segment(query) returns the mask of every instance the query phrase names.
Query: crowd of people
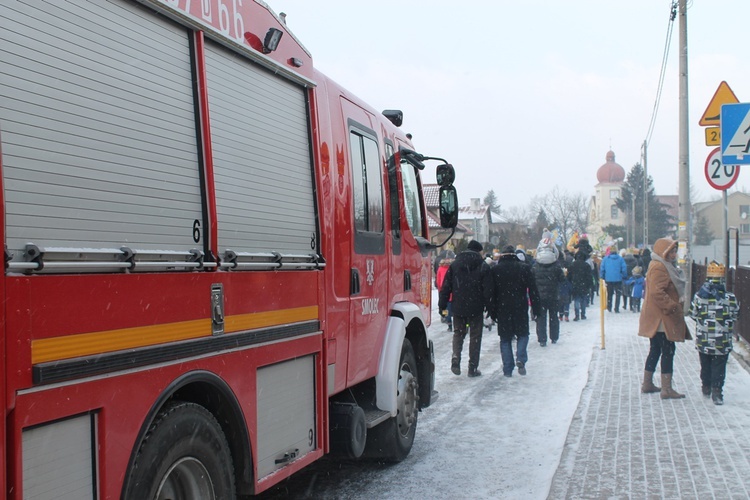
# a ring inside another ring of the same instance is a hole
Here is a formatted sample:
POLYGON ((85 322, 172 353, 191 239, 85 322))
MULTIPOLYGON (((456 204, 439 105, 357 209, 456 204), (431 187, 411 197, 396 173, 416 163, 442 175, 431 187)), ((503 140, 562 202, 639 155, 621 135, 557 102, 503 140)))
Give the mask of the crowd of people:
MULTIPOLYGON (((483 330, 488 321, 490 330, 495 325, 499 336, 503 374, 511 378, 516 369, 521 376, 527 373, 530 320, 535 321, 537 340, 542 347, 559 342, 560 322, 568 322, 572 311, 574 322, 587 320, 586 310, 599 292, 599 279, 605 283, 607 311, 617 313, 621 310, 640 314, 638 335, 649 338, 650 348, 646 361, 641 389, 642 393, 660 393, 662 399, 676 399, 686 397, 673 388, 672 378, 675 343, 692 339, 683 315, 686 287, 684 275, 676 264, 677 242, 669 238, 656 240, 652 253, 648 248, 636 253, 608 246, 601 261, 584 235, 564 249, 558 248, 550 232, 545 229, 535 253, 509 245, 500 250, 483 256, 483 245, 473 240, 458 256, 446 250, 435 262, 436 285, 439 291, 438 307, 444 322, 453 333, 451 369, 455 375, 461 375, 461 361, 465 336, 469 336, 468 377, 482 376, 479 366, 483 330), (652 378, 660 363, 661 387, 655 385, 652 378)), ((692 299, 689 312, 696 322, 696 347, 699 352, 702 392, 717 405, 723 404, 723 386, 728 356, 732 348, 732 332, 739 309, 735 296, 724 289, 724 267, 713 262, 708 268, 708 280, 692 299)))

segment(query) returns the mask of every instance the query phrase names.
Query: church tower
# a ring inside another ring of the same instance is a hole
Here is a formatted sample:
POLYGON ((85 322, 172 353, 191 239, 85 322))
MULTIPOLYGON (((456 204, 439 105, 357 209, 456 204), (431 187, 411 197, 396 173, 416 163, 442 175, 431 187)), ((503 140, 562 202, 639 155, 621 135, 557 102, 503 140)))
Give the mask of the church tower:
POLYGON ((624 168, 615 161, 615 153, 611 150, 606 153, 606 162, 597 169, 597 178, 598 182, 595 187, 595 194, 592 198, 590 208, 588 233, 590 242, 595 248, 601 246, 605 236, 603 228, 611 224, 618 225, 626 225, 625 214, 616 207, 616 200, 620 197, 626 174, 624 168))

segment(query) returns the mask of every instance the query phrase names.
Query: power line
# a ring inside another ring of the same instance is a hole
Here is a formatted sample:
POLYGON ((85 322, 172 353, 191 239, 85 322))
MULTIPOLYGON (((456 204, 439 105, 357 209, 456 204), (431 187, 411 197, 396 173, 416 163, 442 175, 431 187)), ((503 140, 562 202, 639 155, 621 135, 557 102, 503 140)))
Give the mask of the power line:
POLYGON ((675 19, 677 12, 677 0, 673 0, 670 9, 670 13, 667 31, 664 48, 662 61, 657 92, 655 101, 645 142, 646 146, 650 142, 654 129, 658 112, 659 105, 662 93, 669 52, 669 48, 675 19))

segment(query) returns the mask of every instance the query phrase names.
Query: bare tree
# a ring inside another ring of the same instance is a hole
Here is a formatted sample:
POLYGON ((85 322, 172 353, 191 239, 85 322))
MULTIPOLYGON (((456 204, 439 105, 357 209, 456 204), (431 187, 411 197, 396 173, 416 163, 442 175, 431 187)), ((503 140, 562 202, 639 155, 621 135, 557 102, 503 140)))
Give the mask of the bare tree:
POLYGON ((577 230, 584 232, 588 223, 589 205, 589 200, 583 193, 571 194, 556 187, 542 199, 542 204, 549 219, 554 227, 560 229, 560 235, 566 240, 577 230))

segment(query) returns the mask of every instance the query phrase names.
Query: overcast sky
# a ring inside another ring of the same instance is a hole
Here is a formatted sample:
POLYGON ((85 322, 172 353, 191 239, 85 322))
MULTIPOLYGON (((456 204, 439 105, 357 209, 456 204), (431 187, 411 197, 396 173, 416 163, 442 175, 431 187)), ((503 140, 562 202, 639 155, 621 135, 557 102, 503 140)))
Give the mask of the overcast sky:
MULTIPOLYGON (((275 13, 285 12, 290 29, 311 53, 317 68, 379 110, 395 108, 404 110, 404 130, 413 134, 416 149, 425 154, 444 157, 456 166, 460 202, 483 197, 492 188, 505 208, 526 204, 532 196, 543 195, 557 185, 570 192, 593 194, 597 171, 610 147, 626 171, 641 159, 641 146, 646 138, 655 101, 668 26, 671 0, 502 0, 472 1, 424 0, 380 0, 374 3, 346 0, 266 0, 275 13)), ((750 0, 690 0, 688 13, 690 180, 701 202, 717 195, 704 178, 704 162, 712 148, 705 145, 704 128, 697 124, 722 79, 727 82, 741 102, 750 102, 750 62, 747 35, 750 22, 750 0)), ((678 194, 679 138, 678 19, 674 21, 664 85, 655 127, 648 149, 648 167, 658 194, 678 194)), ((737 186, 750 185, 749 174, 741 174, 737 186)), ((434 172, 427 173, 426 180, 434 183, 434 172)))

